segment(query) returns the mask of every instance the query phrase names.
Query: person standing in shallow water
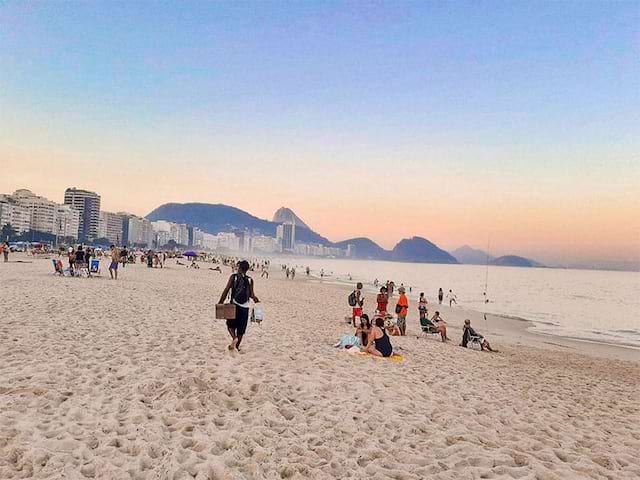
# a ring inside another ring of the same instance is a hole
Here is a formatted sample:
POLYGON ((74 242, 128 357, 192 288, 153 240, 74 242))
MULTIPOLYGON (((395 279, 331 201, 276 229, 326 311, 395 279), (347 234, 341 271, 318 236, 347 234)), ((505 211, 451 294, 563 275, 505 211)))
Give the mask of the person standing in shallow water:
POLYGON ((227 328, 232 340, 228 350, 239 350, 239 348, 246 330, 249 316, 250 304, 250 299, 259 304, 259 298, 255 295, 253 281, 247 274, 250 267, 249 263, 245 259, 237 264, 237 272, 231 275, 221 295, 219 303, 221 304, 225 302, 227 296, 231 291, 231 302, 236 305, 236 314, 234 319, 227 320, 227 328))

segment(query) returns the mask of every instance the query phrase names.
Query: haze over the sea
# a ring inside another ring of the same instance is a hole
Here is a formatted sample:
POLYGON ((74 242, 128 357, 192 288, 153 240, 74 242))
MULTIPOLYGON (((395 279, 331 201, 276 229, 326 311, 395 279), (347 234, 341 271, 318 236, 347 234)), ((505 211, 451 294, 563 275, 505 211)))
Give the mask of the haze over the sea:
POLYGON ((333 240, 366 235, 389 249, 398 239, 420 234, 450 251, 464 244, 484 249, 490 237, 492 254, 514 253, 552 264, 601 264, 640 261, 640 70, 637 63, 640 14, 637 2, 467 2, 365 3, 323 2, 163 3, 2 2, 0 15, 0 194, 24 187, 59 202, 66 187, 75 186, 100 192, 103 209, 145 214, 165 202, 227 203, 267 219, 283 204, 294 209, 312 228, 333 240))

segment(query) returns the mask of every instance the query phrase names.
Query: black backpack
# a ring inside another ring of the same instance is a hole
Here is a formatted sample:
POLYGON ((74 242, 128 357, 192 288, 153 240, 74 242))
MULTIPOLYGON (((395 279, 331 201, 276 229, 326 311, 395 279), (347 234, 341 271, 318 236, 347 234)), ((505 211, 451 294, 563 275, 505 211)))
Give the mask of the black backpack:
POLYGON ((355 307, 357 304, 357 300, 356 291, 354 290, 348 297, 348 303, 351 307, 355 307))
POLYGON ((232 285, 231 294, 231 298, 235 303, 240 304, 244 304, 249 301, 251 291, 250 284, 250 278, 245 275, 235 274, 234 279, 232 285))

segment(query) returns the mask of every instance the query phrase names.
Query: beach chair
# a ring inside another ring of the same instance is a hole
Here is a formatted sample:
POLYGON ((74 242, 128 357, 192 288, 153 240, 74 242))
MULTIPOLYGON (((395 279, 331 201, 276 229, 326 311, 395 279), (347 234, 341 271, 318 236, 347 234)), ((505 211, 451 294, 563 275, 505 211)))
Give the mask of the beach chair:
POLYGON ((100 263, 99 259, 92 259, 94 258, 90 259, 89 272, 91 274, 95 274, 100 275, 100 269, 99 267, 100 263))
POLYGON ((475 349, 476 347, 480 350, 484 350, 482 344, 484 339, 482 336, 476 335, 470 335, 468 340, 467 347, 468 348, 475 349))
POLYGON ((75 272, 74 276, 79 277, 83 276, 84 277, 89 277, 90 275, 89 270, 86 263, 82 262, 83 263, 76 263, 75 272))
POLYGON ((469 332, 469 336, 467 342, 467 348, 475 349, 476 347, 480 350, 481 350, 485 349, 483 347, 484 337, 478 334, 473 330, 474 334, 471 334, 471 332, 469 332))
POLYGON ((426 316, 425 317, 420 319, 421 330, 425 336, 432 335, 439 335, 434 325, 430 322, 426 316))
POLYGON ((52 261, 54 268, 54 274, 63 276, 67 277, 71 276, 71 272, 70 269, 64 269, 61 261, 60 260, 52 259, 52 261))

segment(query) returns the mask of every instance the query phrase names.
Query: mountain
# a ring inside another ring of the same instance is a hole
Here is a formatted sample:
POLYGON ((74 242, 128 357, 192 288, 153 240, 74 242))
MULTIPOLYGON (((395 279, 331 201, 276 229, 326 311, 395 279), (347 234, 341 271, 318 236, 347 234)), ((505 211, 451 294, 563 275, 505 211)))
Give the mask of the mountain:
POLYGON ((396 261, 427 263, 434 263, 457 264, 457 260, 447 252, 441 249, 429 241, 421 237, 413 237, 410 239, 403 239, 395 246, 391 253, 391 260, 396 261))
MULTIPOLYGON (((149 221, 163 220, 195 226, 205 232, 212 234, 236 230, 250 230, 256 233, 271 236, 276 236, 276 229, 280 222, 263 220, 237 208, 222 204, 188 203, 168 203, 158 207, 146 216, 149 221)), ((334 246, 345 249, 350 244, 355 245, 355 258, 428 263, 458 263, 456 259, 446 252, 424 238, 416 237, 400 241, 392 251, 385 250, 370 239, 361 237, 346 240, 334 243, 310 229, 301 226, 306 224, 289 209, 283 207, 276 212, 275 219, 289 221, 296 220, 296 241, 307 243, 321 244, 327 246, 334 246)))
POLYGON ((506 255, 493 259, 490 263, 491 265, 502 266, 528 267, 543 266, 535 261, 523 257, 512 255, 506 255))
POLYGON ((487 260, 491 261, 495 259, 487 254, 487 253, 481 250, 473 248, 467 245, 461 247, 451 252, 451 253, 460 263, 465 264, 479 264, 483 265, 487 263, 487 260))
MULTIPOLYGON (((150 212, 146 217, 149 221, 163 220, 195 226, 208 233, 214 234, 235 229, 248 229, 269 236, 275 236, 278 223, 258 218, 240 209, 222 204, 184 203, 167 203, 150 212)), ((296 227, 296 240, 303 242, 327 245, 332 244, 329 240, 313 231, 302 227, 296 227)))
POLYGON ((368 238, 359 237, 342 241, 334 245, 345 250, 350 243, 355 246, 355 258, 363 259, 385 260, 390 258, 390 252, 384 249, 368 238))
POLYGON ((312 229, 290 209, 285 207, 280 207, 275 213, 273 217, 273 222, 278 223, 294 223, 297 227, 301 227, 310 230, 312 229))

